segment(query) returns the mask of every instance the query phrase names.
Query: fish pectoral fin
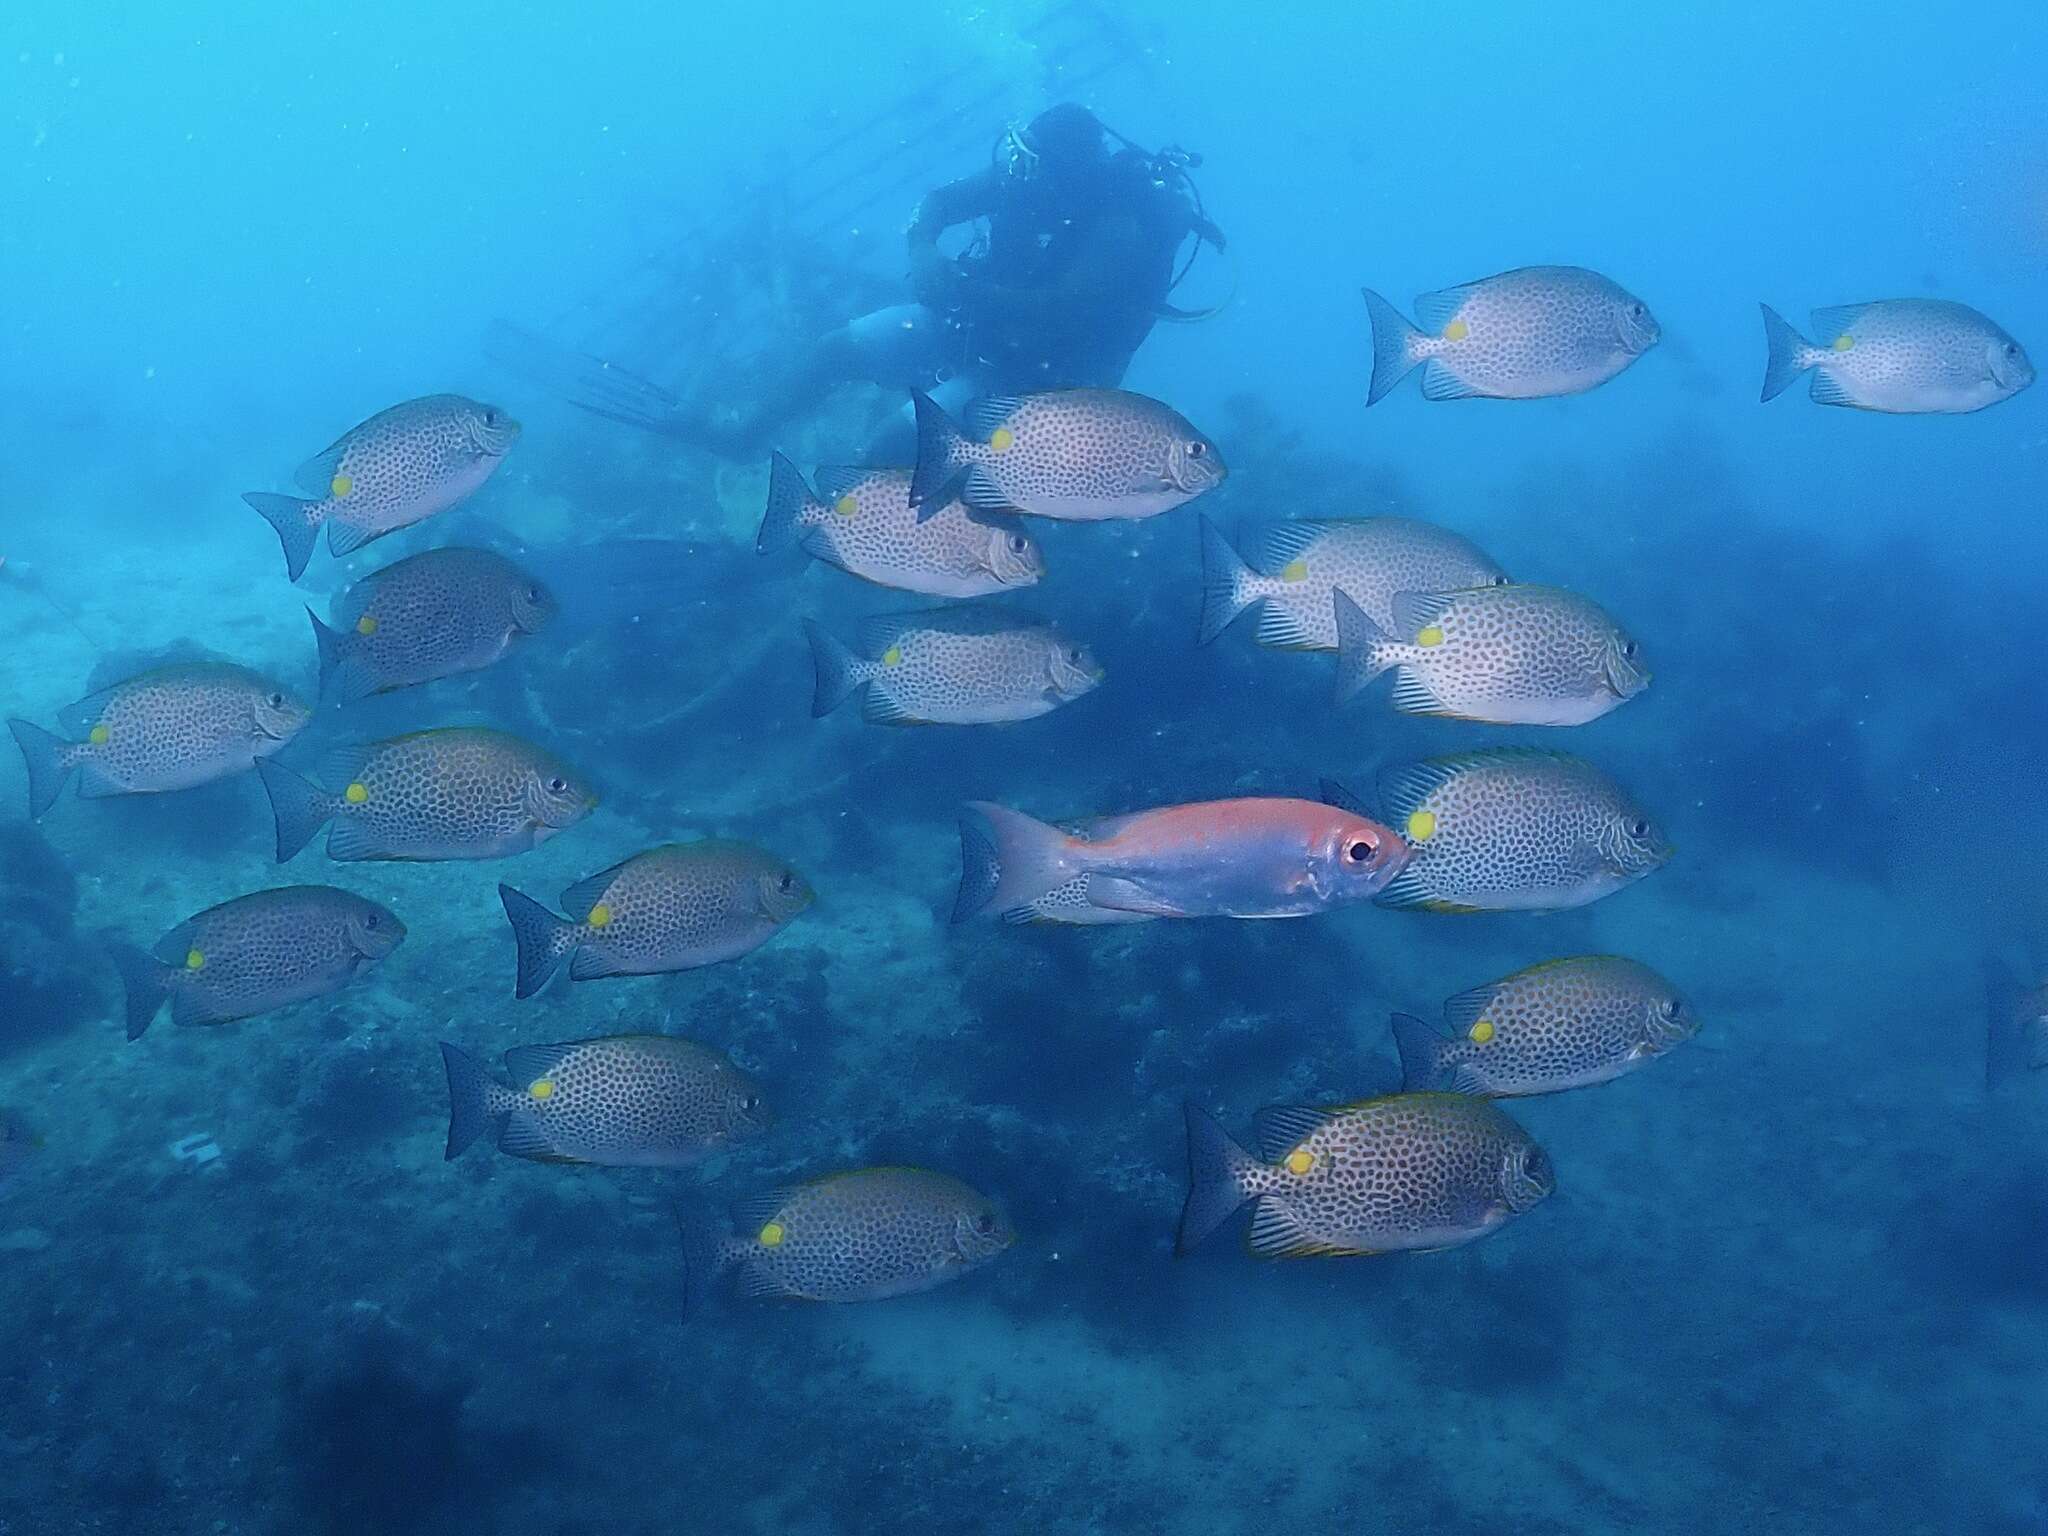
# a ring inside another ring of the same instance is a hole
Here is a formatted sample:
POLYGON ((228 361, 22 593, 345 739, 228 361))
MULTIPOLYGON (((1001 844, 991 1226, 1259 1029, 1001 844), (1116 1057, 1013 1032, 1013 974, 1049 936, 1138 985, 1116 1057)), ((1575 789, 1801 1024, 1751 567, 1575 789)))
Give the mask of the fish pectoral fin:
POLYGON ((1087 887, 1088 903, 1095 907, 1162 917, 1185 916, 1182 906, 1149 889, 1132 877, 1090 871, 1087 887))

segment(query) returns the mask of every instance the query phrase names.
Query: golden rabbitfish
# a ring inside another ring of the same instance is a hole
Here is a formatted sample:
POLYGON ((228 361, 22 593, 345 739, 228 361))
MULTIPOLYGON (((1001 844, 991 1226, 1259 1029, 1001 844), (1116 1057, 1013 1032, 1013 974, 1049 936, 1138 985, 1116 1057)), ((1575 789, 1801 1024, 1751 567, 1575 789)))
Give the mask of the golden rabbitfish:
POLYGON ((555 614, 556 604, 546 588, 504 557, 484 549, 454 547, 427 551, 401 560, 359 581, 335 602, 332 628, 308 609, 318 645, 322 690, 345 704, 376 694, 482 669, 501 658, 515 641, 541 630, 555 614))
POLYGON ((625 1167, 688 1166, 731 1141, 761 1133, 770 1121, 757 1084, 719 1051, 689 1040, 659 1035, 620 1035, 571 1042, 514 1047, 503 1055, 509 1084, 492 1079, 484 1065, 447 1041, 441 1044, 451 1101, 446 1157, 451 1160, 493 1128, 499 1151, 534 1161, 625 1167))
POLYGON ((1510 584, 1431 594, 1404 592, 1392 598, 1392 632, 1380 627, 1341 589, 1333 596, 1340 646, 1335 700, 1341 704, 1387 670, 1397 669, 1392 702, 1403 713, 1466 719, 1488 723, 1569 726, 1597 719, 1649 686, 1638 643, 1596 605, 1575 593, 1547 586, 1510 584))
POLYGON ((1261 1152, 1257 1158, 1233 1141, 1217 1120, 1192 1104, 1186 1106, 1190 1184, 1177 1237, 1176 1252, 1188 1252, 1248 1202, 1254 1207, 1246 1244, 1255 1255, 1278 1258, 1444 1249, 1481 1238, 1547 1198, 1556 1186, 1549 1158, 1525 1131, 1488 1100, 1450 1094, 1405 1093, 1337 1107, 1278 1106, 1260 1111, 1255 1120, 1261 1152))
POLYGON ((816 673, 813 715, 822 717, 864 688, 863 717, 873 724, 988 724, 1014 722, 1041 716, 1094 690, 1105 674, 1089 649, 1034 615, 993 605, 971 605, 925 612, 876 616, 861 624, 857 646, 850 648, 814 623, 805 621, 816 673))
POLYGON ((1015 1241, 1015 1232, 994 1203, 956 1177, 924 1168, 856 1169, 773 1191, 735 1206, 733 1231, 697 1261, 709 1277, 736 1268, 742 1294, 840 1302, 875 1300, 923 1291, 957 1278, 995 1258, 1015 1241))

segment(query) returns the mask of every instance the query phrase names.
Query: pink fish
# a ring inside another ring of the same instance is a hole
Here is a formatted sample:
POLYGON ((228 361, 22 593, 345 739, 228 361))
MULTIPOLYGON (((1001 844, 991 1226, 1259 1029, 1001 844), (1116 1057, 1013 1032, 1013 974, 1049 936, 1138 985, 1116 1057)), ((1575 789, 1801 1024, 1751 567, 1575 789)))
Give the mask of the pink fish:
POLYGON ((1103 921, 1092 910, 1151 917, 1296 918, 1371 899, 1400 872, 1410 855, 1406 842, 1391 830, 1351 811, 1303 799, 1255 797, 1185 804, 1093 821, 1077 836, 994 803, 970 802, 962 819, 963 870, 955 922, 991 908, 1010 921, 1103 921))

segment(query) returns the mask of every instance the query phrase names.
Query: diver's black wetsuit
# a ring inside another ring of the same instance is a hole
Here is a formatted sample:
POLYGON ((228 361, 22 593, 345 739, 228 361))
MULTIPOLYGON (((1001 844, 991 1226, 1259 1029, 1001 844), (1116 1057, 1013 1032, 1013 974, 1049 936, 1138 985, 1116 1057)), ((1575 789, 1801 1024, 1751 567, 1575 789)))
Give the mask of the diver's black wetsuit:
POLYGON ((1161 183, 1150 159, 1128 150, 1093 165, 1021 180, 997 166, 938 188, 921 201, 909 229, 914 281, 927 308, 939 310, 954 333, 954 371, 975 374, 982 393, 1061 387, 1117 385, 1159 316, 1173 281, 1176 254, 1196 225, 1196 214, 1177 185, 1161 183), (985 217, 990 221, 985 245, 962 257, 951 280, 930 264, 943 230, 985 217))

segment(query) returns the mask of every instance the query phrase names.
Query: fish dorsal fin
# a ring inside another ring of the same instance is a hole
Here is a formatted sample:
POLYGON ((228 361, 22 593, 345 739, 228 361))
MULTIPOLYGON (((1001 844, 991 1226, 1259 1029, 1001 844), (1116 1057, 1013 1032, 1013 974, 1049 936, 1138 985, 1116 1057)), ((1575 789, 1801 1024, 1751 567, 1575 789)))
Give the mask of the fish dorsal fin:
POLYGON ((971 435, 980 443, 987 444, 996 430, 1004 425, 1024 404, 1021 396, 995 395, 980 398, 970 403, 964 414, 964 419, 971 435))
POLYGON ((1256 525, 1246 543, 1255 550, 1254 568, 1261 576, 1285 578, 1292 563, 1301 558, 1328 532, 1327 524, 1316 520, 1276 520, 1256 525))
POLYGON ((1500 989, 1500 983, 1493 983, 1461 992, 1447 999, 1443 1006, 1443 1021, 1450 1036, 1460 1040, 1472 1040, 1472 1030, 1498 996, 1500 989))
POLYGON ((125 682, 93 693, 59 710, 57 718, 60 729, 70 738, 86 738, 92 727, 99 722, 114 694, 129 684, 125 682))
POLYGON ((761 1229, 781 1213, 798 1191, 797 1186, 780 1186, 775 1188, 738 1199, 729 1207, 735 1232, 741 1239, 749 1242, 758 1241, 761 1229))
POLYGON ((356 780, 368 762, 374 748, 372 743, 357 742, 337 745, 326 749, 318 759, 317 775, 323 787, 334 793, 343 793, 348 785, 356 780))
POLYGON ((1264 1196, 1255 1201, 1251 1223, 1247 1229, 1245 1241, 1249 1251, 1263 1258, 1288 1259, 1365 1251, 1338 1247, 1315 1238, 1308 1233, 1292 1205, 1274 1196, 1264 1196))
POLYGON ((1433 792, 1454 777, 1460 764, 1458 759, 1432 759, 1395 766, 1385 771, 1379 779, 1379 796, 1389 821, 1398 829, 1405 825, 1410 817, 1433 792))
POLYGON ((506 1050, 502 1059, 511 1084, 516 1092, 524 1096, 534 1083, 548 1076, 581 1042, 558 1043, 516 1046, 506 1050))
POLYGON ((577 882, 564 889, 560 897, 563 914, 577 923, 584 922, 610 886, 633 860, 629 859, 577 882))
POLYGON ((1254 1130, 1262 1158, 1269 1163, 1277 1163, 1315 1131, 1337 1117, 1329 1107, 1298 1105, 1275 1105, 1259 1109, 1253 1116, 1254 1130))
POLYGON ((151 952, 158 961, 181 970, 188 968, 189 957, 194 953, 193 940, 197 922, 195 917, 179 924, 162 937, 152 948, 151 952))
POLYGON ((1871 306, 1868 302, 1810 310, 1811 334, 1813 345, 1824 352, 1836 350, 1837 340, 1847 333, 1871 306))
POLYGON ((1480 284, 1473 282, 1421 294, 1415 298, 1414 313, 1417 328, 1431 338, 1441 338, 1446 328, 1480 284))
POLYGON ((294 474, 294 482, 307 494, 320 498, 326 498, 334 494, 333 481, 340 468, 340 463, 351 440, 352 435, 346 435, 300 465, 294 474))
MULTIPOLYGON (((812 477, 818 499, 832 507, 842 496, 856 493, 871 478, 888 472, 857 466, 818 466, 812 477)), ((904 488, 907 499, 907 475, 904 479, 904 488)))
POLYGON ((1433 626, 1439 626, 1454 604, 1457 593, 1425 593, 1404 591, 1393 594, 1390 600, 1390 611, 1393 622, 1393 638, 1403 644, 1420 644, 1441 643, 1442 635, 1437 635, 1435 642, 1425 642, 1419 638, 1425 630, 1433 626))

